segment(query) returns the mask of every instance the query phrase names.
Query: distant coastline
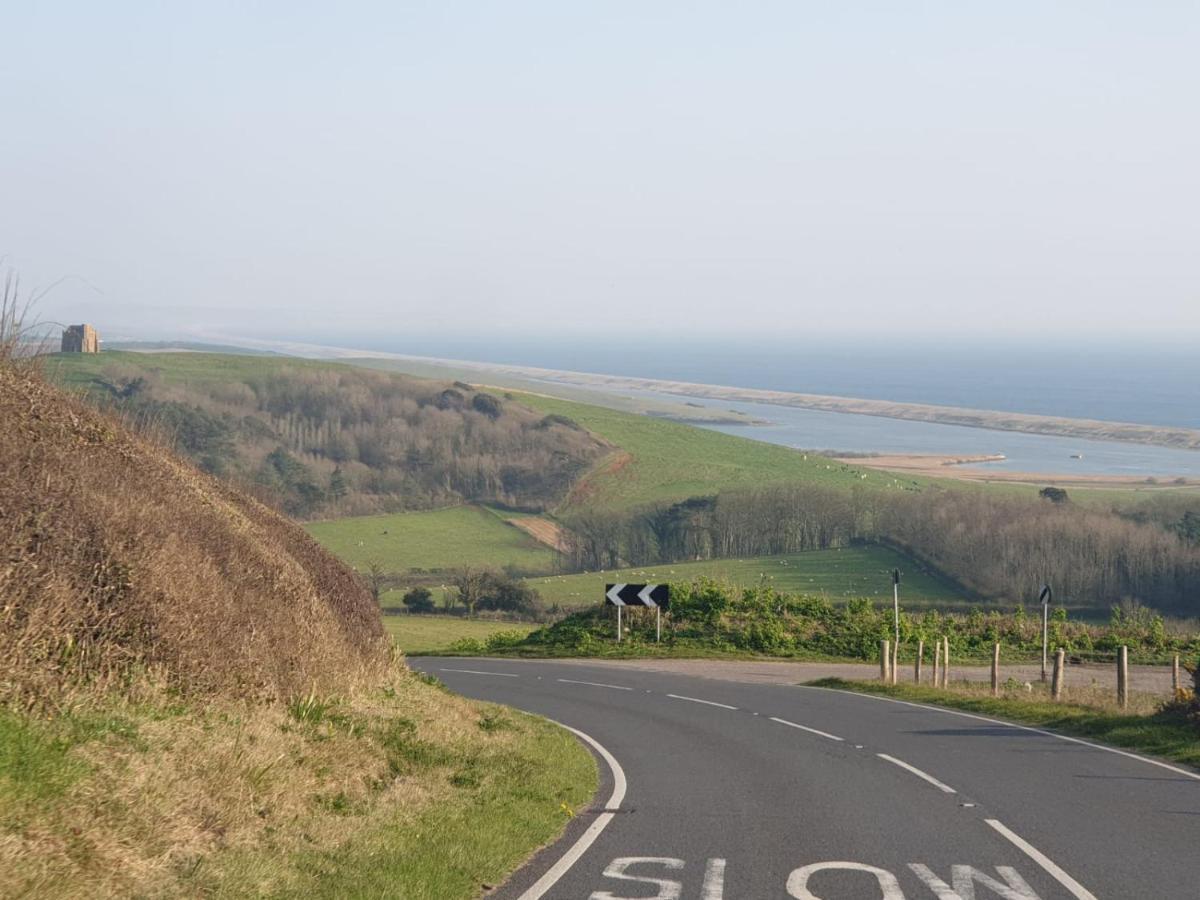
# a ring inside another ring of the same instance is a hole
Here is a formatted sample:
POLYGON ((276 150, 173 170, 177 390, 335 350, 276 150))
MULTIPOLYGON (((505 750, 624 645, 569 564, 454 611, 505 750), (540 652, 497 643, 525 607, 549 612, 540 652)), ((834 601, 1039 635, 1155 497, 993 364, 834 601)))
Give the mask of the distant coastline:
POLYGON ((519 365, 491 363, 297 343, 238 340, 243 345, 320 358, 407 361, 486 373, 499 373, 540 383, 612 391, 642 391, 723 402, 744 402, 993 430, 1099 441, 1110 441, 1200 451, 1200 429, 969 408, 728 386, 682 381, 589 373, 519 365))

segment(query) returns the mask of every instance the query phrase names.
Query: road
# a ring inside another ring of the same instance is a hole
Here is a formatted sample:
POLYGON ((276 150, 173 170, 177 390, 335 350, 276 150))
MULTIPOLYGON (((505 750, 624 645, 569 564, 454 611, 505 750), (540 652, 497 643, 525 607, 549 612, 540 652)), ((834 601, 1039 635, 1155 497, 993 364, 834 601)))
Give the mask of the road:
POLYGON ((512 900, 764 900, 794 898, 801 900, 1070 900, 1196 900, 1200 893, 1200 776, 1188 770, 1048 734, 963 714, 875 697, 787 685, 738 683, 616 666, 524 660, 426 658, 409 661, 466 696, 502 703, 547 716, 583 734, 598 755, 602 784, 594 808, 579 813, 563 839, 541 853, 492 896, 512 900))

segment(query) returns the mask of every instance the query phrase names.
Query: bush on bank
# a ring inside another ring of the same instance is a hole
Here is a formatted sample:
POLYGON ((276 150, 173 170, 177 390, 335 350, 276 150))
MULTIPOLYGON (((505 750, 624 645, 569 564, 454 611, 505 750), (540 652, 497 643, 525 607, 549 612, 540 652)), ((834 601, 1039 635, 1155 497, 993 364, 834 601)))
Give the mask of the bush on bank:
MULTIPOLYGON (((877 606, 865 597, 838 606, 823 597, 782 593, 768 586, 740 587, 709 578, 671 584, 671 608, 662 615, 664 649, 748 653, 776 656, 814 656, 874 660, 879 654, 879 640, 893 638, 893 613, 890 605, 877 606)), ((1189 661, 1200 657, 1200 635, 1171 633, 1162 617, 1144 608, 1116 608, 1108 624, 1100 626, 1070 620, 1065 609, 1055 609, 1049 627, 1049 646, 1065 649, 1070 656, 1086 660, 1111 659, 1121 645, 1129 646, 1132 659, 1139 662, 1165 662, 1176 652, 1189 661)), ((930 647, 943 636, 948 637, 953 658, 989 658, 994 643, 1001 642, 1009 658, 1037 658, 1041 651, 1041 616, 1019 607, 1010 612, 976 610, 968 615, 930 611, 900 614, 901 643, 912 648, 921 639, 930 647)), ((600 607, 581 611, 516 641, 507 639, 479 648, 485 651, 556 655, 606 655, 615 651, 615 608, 600 607)), ((621 654, 649 651, 655 643, 655 610, 627 608, 624 612, 625 634, 621 654)))

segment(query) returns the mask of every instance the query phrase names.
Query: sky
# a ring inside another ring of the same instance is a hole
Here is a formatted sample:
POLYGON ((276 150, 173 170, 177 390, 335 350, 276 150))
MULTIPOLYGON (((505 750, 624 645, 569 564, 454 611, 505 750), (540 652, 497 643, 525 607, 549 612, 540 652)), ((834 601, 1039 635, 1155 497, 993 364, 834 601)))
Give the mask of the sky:
POLYGON ((263 336, 420 352, 423 340, 609 339, 721 341, 1070 335, 1075 339, 1192 341, 1200 336, 1200 4, 1177 2, 667 2, 352 2, 44 3, 7 4, 0 67, 0 257, 30 291, 45 290, 39 314, 50 321, 93 321, 106 337, 263 336))

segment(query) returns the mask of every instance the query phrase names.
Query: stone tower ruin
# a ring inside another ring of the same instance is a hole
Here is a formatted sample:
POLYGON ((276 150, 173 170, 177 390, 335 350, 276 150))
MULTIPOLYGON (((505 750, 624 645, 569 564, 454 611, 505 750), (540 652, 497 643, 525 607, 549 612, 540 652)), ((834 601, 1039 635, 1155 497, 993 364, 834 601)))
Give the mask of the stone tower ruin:
POLYGON ((61 351, 65 353, 99 353, 99 341, 97 332, 90 324, 82 324, 69 326, 63 330, 62 335, 61 351))

